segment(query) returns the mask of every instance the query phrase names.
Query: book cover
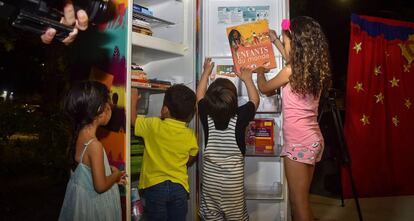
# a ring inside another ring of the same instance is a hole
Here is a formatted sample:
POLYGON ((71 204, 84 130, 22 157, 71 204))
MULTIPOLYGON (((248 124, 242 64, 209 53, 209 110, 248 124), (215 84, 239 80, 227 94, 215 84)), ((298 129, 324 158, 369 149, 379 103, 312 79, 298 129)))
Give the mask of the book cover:
POLYGON ((276 63, 271 40, 269 36, 268 20, 259 20, 259 21, 228 27, 226 28, 234 65, 237 72, 239 72, 241 67, 249 67, 253 69, 263 66, 264 67, 270 69, 276 68, 276 63))
POLYGON ((270 118, 255 118, 254 121, 255 143, 256 152, 262 152, 266 153, 267 152, 273 152, 274 140, 274 120, 270 118))
POLYGON ((211 83, 217 79, 220 78, 225 78, 231 81, 235 84, 236 88, 240 84, 239 79, 235 72, 234 67, 233 65, 222 65, 220 64, 216 66, 216 72, 213 72, 210 76, 210 83, 211 83))

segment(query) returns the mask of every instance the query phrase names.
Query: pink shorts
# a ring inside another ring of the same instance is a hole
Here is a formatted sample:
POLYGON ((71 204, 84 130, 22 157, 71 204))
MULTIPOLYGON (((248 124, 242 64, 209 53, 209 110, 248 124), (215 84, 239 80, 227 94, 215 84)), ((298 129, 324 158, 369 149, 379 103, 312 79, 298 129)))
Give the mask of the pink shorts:
POLYGON ((283 146, 280 156, 287 156, 289 159, 303 163, 314 165, 317 162, 321 160, 322 155, 324 147, 323 141, 321 142, 316 142, 308 145, 296 144, 287 144, 283 146))

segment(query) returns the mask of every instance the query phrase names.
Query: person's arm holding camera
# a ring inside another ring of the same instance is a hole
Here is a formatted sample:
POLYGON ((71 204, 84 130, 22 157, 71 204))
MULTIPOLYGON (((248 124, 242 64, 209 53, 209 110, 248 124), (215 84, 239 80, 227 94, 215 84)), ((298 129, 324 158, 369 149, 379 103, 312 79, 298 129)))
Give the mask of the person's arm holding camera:
MULTIPOLYGON (((74 26, 74 28, 72 32, 61 42, 67 45, 71 43, 75 40, 79 30, 83 31, 87 29, 88 27, 88 17, 87 13, 83 10, 78 10, 75 14, 75 10, 72 2, 68 1, 64 7, 64 18, 63 16, 60 22, 62 23, 62 24, 70 26, 74 26)), ((56 30, 53 28, 48 28, 44 34, 41 37, 42 42, 46 44, 50 44, 53 40, 56 34, 56 30)))

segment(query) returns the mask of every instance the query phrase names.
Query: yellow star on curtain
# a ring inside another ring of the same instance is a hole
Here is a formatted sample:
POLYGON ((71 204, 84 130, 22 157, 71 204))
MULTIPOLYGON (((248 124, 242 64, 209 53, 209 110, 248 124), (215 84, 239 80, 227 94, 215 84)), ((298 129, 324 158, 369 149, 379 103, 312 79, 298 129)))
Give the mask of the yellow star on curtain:
POLYGON ((362 50, 362 42, 357 43, 356 41, 354 44, 353 50, 354 49, 355 50, 357 54, 362 50))
POLYGON ((360 120, 364 126, 370 124, 369 117, 370 116, 368 116, 364 114, 363 114, 362 118, 360 120))
POLYGON ((363 91, 364 90, 362 84, 363 83, 357 82, 354 87, 354 90, 355 88, 357 92, 363 91))
POLYGON ((377 76, 382 73, 381 69, 381 65, 376 67, 375 67, 374 71, 374 75, 377 76))
POLYGON ((405 57, 409 65, 410 64, 411 64, 414 59, 414 55, 413 55, 412 51, 414 51, 414 36, 412 33, 409 37, 409 39, 405 42, 398 44, 399 48, 400 46, 402 56, 405 57))
POLYGON ((400 80, 395 78, 395 75, 392 80, 388 81, 391 83, 391 87, 398 87, 399 85, 398 84, 400 80))
POLYGON ((409 98, 407 99, 405 99, 405 101, 404 105, 405 105, 407 109, 411 109, 410 108, 412 104, 409 98))
POLYGON ((393 118, 392 116, 392 121, 395 127, 397 127, 398 126, 400 121, 399 120, 397 115, 396 114, 393 118))
POLYGON ((407 65, 403 65, 404 71, 405 72, 410 72, 411 65, 409 64, 405 64, 407 65))
POLYGON ((376 98, 376 103, 382 103, 383 105, 384 95, 382 93, 381 91, 379 94, 373 96, 376 98))

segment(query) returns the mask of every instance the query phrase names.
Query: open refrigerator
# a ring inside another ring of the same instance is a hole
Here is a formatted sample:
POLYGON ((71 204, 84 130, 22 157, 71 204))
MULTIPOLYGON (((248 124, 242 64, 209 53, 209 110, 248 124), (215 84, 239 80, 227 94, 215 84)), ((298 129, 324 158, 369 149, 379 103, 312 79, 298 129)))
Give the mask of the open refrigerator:
MULTIPOLYGON (((131 87, 137 87, 142 95, 139 105, 139 114, 159 117, 165 88, 133 82, 133 67, 138 66, 139 71, 145 72, 145 78, 158 82, 181 83, 195 90, 202 70, 202 62, 205 57, 211 57, 217 65, 232 65, 229 43, 226 36, 226 26, 233 25, 258 19, 268 19, 270 28, 280 33, 280 24, 283 19, 288 17, 289 0, 116 0, 118 17, 106 25, 105 30, 107 41, 103 41, 103 48, 109 48, 110 63, 106 67, 102 78, 102 70, 95 69, 92 74, 93 78, 106 82, 111 86, 111 92, 119 95, 118 106, 124 109, 124 115, 119 117, 118 121, 123 121, 124 129, 101 137, 106 148, 112 157, 110 161, 124 168, 129 175, 129 182, 121 192, 124 212, 123 220, 135 220, 131 215, 134 211, 133 204, 137 199, 137 188, 139 176, 139 167, 142 162, 142 142, 133 135, 130 125, 130 101, 131 87), (137 30, 136 19, 140 24, 141 28, 137 30)), ((287 186, 283 171, 283 160, 278 155, 282 139, 281 129, 280 96, 276 95, 272 97, 261 96, 261 106, 256 118, 273 120, 273 150, 266 153, 256 151, 254 145, 248 146, 245 161, 245 175, 246 197, 250 220, 264 221, 273 220, 282 221, 289 220, 287 186)), ((190 189, 187 220, 199 220, 198 214, 201 166, 199 161, 188 169, 190 189)), ((196 117, 188 126, 195 130, 199 139, 200 155, 203 154, 204 143, 202 129, 196 117)), ((268 77, 275 76, 283 65, 282 58, 275 48, 277 68, 271 71, 268 77)), ((238 85, 240 104, 246 101, 246 92, 242 85, 238 85)))

